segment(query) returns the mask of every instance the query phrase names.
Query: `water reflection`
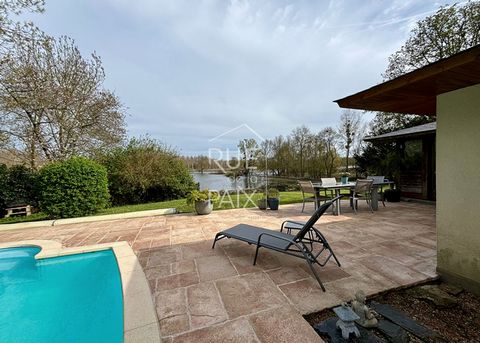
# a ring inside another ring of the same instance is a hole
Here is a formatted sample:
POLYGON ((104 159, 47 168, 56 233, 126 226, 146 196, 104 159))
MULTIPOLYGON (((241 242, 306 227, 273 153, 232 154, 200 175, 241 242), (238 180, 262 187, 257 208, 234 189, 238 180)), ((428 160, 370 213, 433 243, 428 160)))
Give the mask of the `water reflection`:
POLYGON ((236 178, 225 176, 227 175, 221 174, 199 173, 193 172, 192 175, 195 181, 200 184, 200 189, 219 190, 217 191, 223 190, 248 189, 262 187, 265 183, 265 179, 263 175, 255 174, 248 177, 242 176, 234 177, 236 178))

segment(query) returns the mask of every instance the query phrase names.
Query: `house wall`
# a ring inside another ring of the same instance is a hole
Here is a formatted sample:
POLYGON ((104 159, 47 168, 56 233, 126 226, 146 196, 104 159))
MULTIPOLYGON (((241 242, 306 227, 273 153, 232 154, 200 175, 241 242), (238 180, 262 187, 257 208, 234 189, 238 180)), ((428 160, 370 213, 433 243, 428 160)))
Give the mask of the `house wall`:
POLYGON ((480 294, 480 84, 479 84, 437 96, 437 143, 436 147, 437 193, 437 201, 436 205, 438 238, 437 251, 437 269, 440 275, 447 280, 462 284, 466 288, 480 294))

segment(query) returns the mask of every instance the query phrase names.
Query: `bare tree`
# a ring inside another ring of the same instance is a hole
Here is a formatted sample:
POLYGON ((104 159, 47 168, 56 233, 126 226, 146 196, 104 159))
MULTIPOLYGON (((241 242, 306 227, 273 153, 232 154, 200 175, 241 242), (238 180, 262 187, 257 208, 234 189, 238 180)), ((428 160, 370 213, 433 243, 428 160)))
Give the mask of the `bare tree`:
POLYGON ((312 135, 309 129, 304 125, 294 129, 291 135, 292 140, 294 147, 299 159, 300 175, 302 177, 304 176, 305 168, 305 158, 307 153, 307 149, 311 141, 312 135))
POLYGON ((44 12, 44 0, 0 0, 0 53, 2 55, 10 49, 14 40, 24 39, 26 40, 31 38, 32 31, 41 35, 41 31, 36 28, 31 22, 19 22, 12 19, 12 15, 17 16, 25 12, 44 12))
POLYGON ((340 124, 338 128, 338 136, 341 144, 346 156, 346 161, 345 172, 348 172, 349 168, 349 159, 352 148, 356 146, 363 137, 361 136, 362 118, 361 112, 353 110, 343 110, 340 120, 340 124))
POLYGON ((111 92, 103 88, 105 74, 99 57, 94 52, 89 59, 84 59, 72 39, 65 37, 57 39, 46 37, 42 39, 14 40, 14 49, 6 55, 0 67, 0 132, 9 136, 18 148, 26 153, 30 166, 35 167, 38 155, 48 160, 64 159, 77 154, 86 154, 96 149, 121 143, 124 136, 124 109, 118 98, 111 92))
POLYGON ((323 157, 323 161, 325 168, 327 178, 332 176, 336 169, 336 163, 338 159, 338 154, 336 149, 338 142, 338 135, 336 131, 331 127, 327 127, 320 132, 319 135, 325 149, 323 157))

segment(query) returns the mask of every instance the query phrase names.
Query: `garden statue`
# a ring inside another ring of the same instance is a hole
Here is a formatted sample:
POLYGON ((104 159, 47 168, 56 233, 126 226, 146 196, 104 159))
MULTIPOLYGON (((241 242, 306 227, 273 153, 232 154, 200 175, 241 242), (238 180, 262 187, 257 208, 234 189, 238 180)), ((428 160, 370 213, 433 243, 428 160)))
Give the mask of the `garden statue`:
POLYGON ((366 328, 369 328, 378 326, 378 321, 375 317, 375 312, 366 306, 365 301, 366 303, 366 297, 365 293, 361 290, 356 292, 354 301, 352 299, 352 308, 355 313, 360 317, 356 322, 358 324, 366 328))
POLYGON ((342 303, 341 306, 335 307, 333 310, 338 317, 339 318, 336 323, 336 328, 341 330, 342 335, 343 339, 348 340, 352 332, 357 338, 360 337, 360 333, 358 329, 355 324, 355 321, 359 319, 359 318, 352 309, 346 303, 342 303))

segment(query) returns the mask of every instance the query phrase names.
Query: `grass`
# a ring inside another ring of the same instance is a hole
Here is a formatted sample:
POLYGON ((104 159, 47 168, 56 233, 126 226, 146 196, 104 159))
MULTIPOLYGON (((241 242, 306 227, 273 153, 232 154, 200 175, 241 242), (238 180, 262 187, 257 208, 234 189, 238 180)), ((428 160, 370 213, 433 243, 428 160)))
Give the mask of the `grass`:
MULTIPOLYGON (((124 213, 158 209, 175 208, 182 213, 189 213, 194 211, 193 206, 187 204, 185 199, 167 200, 166 201, 132 205, 117 206, 108 208, 100 211, 94 215, 104 215, 124 213)), ((222 210, 236 208, 250 208, 256 206, 255 202, 260 198, 260 194, 250 195, 242 194, 238 195, 233 193, 230 197, 226 196, 220 197, 214 205, 214 210, 222 210)), ((47 220, 48 218, 46 214, 39 212, 27 217, 26 216, 5 218, 0 219, 0 224, 7 224, 23 222, 29 222, 43 220, 47 220)), ((298 191, 292 191, 288 192, 280 192, 280 204, 302 203, 302 193, 298 191)), ((342 193, 348 194, 348 190, 342 190, 342 193)))

